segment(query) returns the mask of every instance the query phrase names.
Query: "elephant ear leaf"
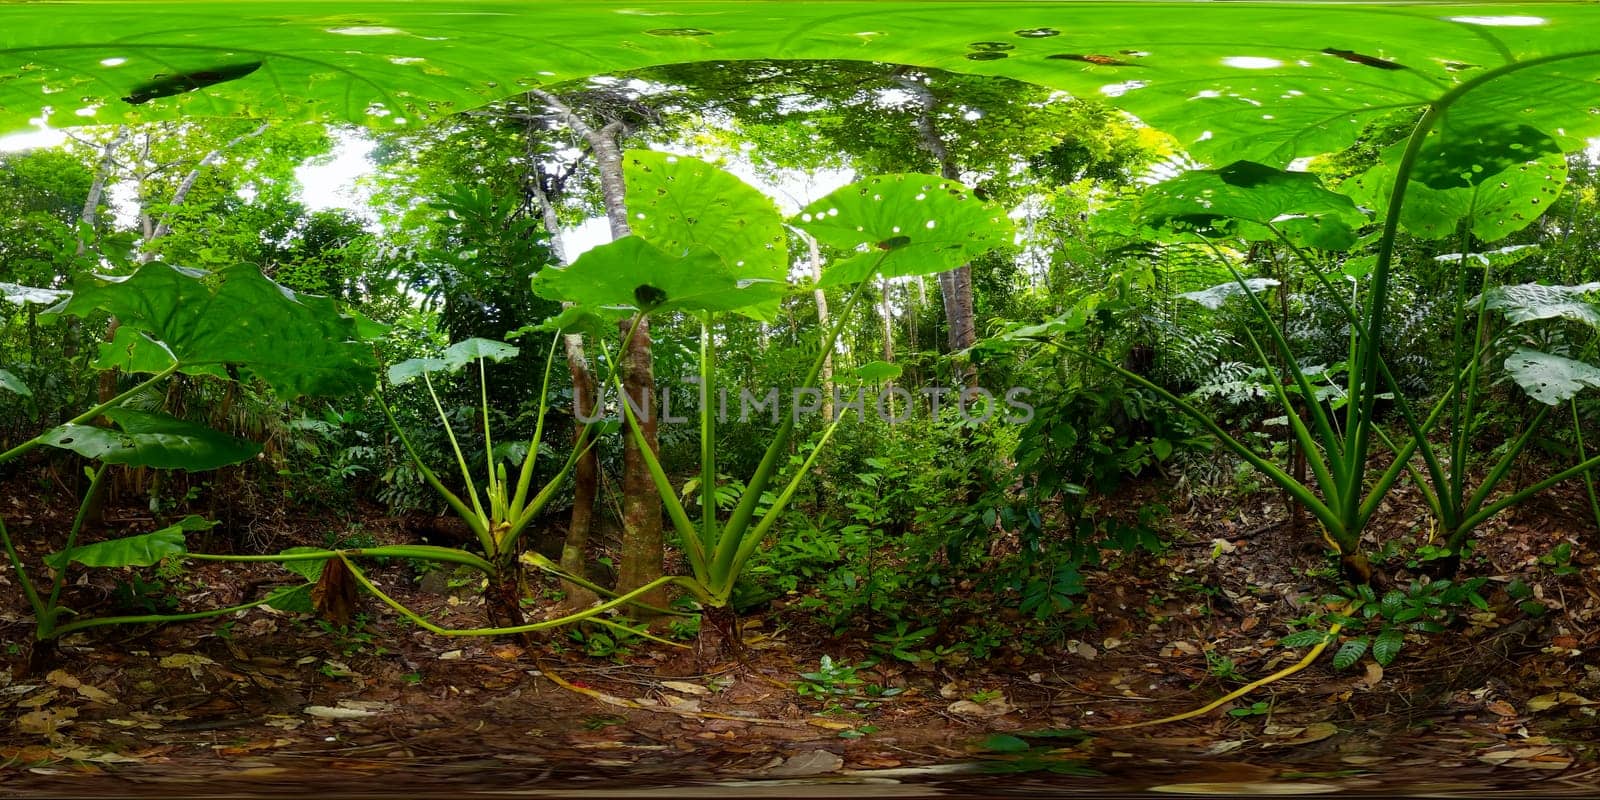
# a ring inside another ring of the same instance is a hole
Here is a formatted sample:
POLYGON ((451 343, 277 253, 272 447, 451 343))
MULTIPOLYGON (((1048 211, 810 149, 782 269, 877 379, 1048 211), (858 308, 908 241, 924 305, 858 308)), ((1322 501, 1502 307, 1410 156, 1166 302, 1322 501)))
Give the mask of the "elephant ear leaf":
POLYGON ((89 567, 108 567, 151 566, 168 557, 186 553, 185 532, 207 530, 219 523, 191 515, 173 525, 151 533, 100 542, 50 554, 43 559, 52 568, 58 571, 65 569, 69 562, 89 567))
POLYGON ((778 311, 778 302, 788 290, 785 282, 772 279, 741 277, 720 257, 707 249, 693 249, 680 256, 670 254, 639 236, 628 236, 589 250, 567 267, 548 267, 537 272, 533 282, 534 292, 543 297, 571 302, 600 314, 619 311, 653 313, 676 311, 703 312, 735 312, 758 319, 770 319, 778 311))
POLYGON ((1486 308, 1499 311, 1514 325, 1543 319, 1562 318, 1581 322, 1600 330, 1600 304, 1587 301, 1585 297, 1600 293, 1600 281, 1570 286, 1555 286, 1536 284, 1505 285, 1491 288, 1483 295, 1473 300, 1473 306, 1482 302, 1486 308))
POLYGON ((73 451, 84 457, 112 464, 192 471, 205 471, 246 461, 261 452, 258 444, 167 415, 114 407, 103 412, 119 430, 65 423, 41 435, 42 444, 73 451))
POLYGON ((391 366, 388 371, 389 381, 395 385, 402 385, 426 373, 460 371, 463 367, 480 359, 486 359, 497 362, 516 357, 521 349, 507 343, 481 338, 471 338, 452 345, 445 350, 441 357, 429 357, 409 359, 391 366))
MULTIPOLYGON (((1486 120, 1477 125, 1451 120, 1444 127, 1429 134, 1413 170, 1399 218, 1405 230, 1424 239, 1435 239, 1454 234, 1463 223, 1483 242, 1497 241, 1530 225, 1556 200, 1567 180, 1567 159, 1556 139, 1528 125, 1486 120)), ((1357 202, 1383 213, 1388 206, 1391 189, 1405 145, 1403 141, 1384 150, 1380 163, 1343 186, 1357 202)))
POLYGON ((699 159, 651 151, 631 150, 624 155, 626 203, 633 233, 670 255, 682 255, 696 249, 712 252, 722 259, 734 276, 783 282, 788 270, 787 240, 781 217, 771 199, 733 175, 699 159))
POLYGON ((1003 210, 978 198, 972 190, 956 182, 929 175, 909 173, 869 177, 839 189, 806 207, 793 222, 823 244, 857 253, 827 267, 818 285, 825 286, 860 282, 878 274, 888 277, 927 275, 956 268, 989 250, 1011 245, 1013 233, 1011 222, 1003 210))
POLYGON ((378 361, 363 335, 370 327, 341 312, 329 298, 298 294, 264 277, 256 267, 244 263, 210 273, 151 262, 125 277, 86 275, 73 282, 72 295, 56 309, 60 313, 80 316, 99 310, 117 317, 122 328, 131 331, 121 339, 124 349, 103 350, 97 367, 147 371, 164 368, 176 360, 183 372, 261 379, 284 399, 307 395, 337 395, 366 391, 376 383, 378 361))
POLYGON ((1215 310, 1221 308, 1224 303, 1232 297, 1243 295, 1248 291, 1252 295, 1280 285, 1280 280, 1259 277, 1246 279, 1242 285, 1236 281, 1216 285, 1203 290, 1182 293, 1177 296, 1195 302, 1209 309, 1215 310))
POLYGON ((1600 367, 1565 357, 1519 347, 1505 362, 1505 366, 1512 379, 1535 400, 1553 406, 1569 400, 1585 388, 1600 388, 1600 367))

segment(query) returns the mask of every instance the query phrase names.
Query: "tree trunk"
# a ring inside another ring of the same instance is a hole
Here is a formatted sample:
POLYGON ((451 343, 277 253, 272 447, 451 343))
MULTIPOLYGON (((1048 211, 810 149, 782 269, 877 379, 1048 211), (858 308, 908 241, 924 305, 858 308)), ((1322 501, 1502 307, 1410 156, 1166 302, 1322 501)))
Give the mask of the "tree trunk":
MULTIPOLYGON (((817 287, 813 293, 818 319, 818 332, 822 348, 831 348, 825 355, 819 377, 821 385, 823 419, 832 421, 834 412, 833 397, 834 386, 833 377, 834 361, 828 334, 830 316, 828 302, 825 290, 817 287)), ((820 280, 822 276, 822 265, 819 242, 807 233, 804 237, 807 244, 810 263, 815 278, 820 280)))
MULTIPOLYGON (((971 268, 969 264, 938 275, 948 329, 948 346, 952 352, 966 350, 975 344, 974 304, 972 294, 971 268)), ((951 156, 934 119, 934 114, 941 102, 929 89, 925 81, 903 72, 897 81, 904 89, 918 99, 918 113, 916 122, 919 144, 938 164, 941 176, 952 181, 960 181, 960 172, 951 156)), ((970 387, 976 383, 976 372, 969 363, 963 366, 960 373, 962 383, 970 387)))
MULTIPOLYGON (((629 592, 664 575, 664 551, 661 501, 631 425, 624 435, 623 516, 623 542, 617 582, 618 593, 629 592)), ((561 120, 586 140, 595 159, 606 216, 614 239, 629 235, 623 167, 620 140, 628 130, 619 120, 594 129, 559 97, 537 90, 528 93, 544 102, 561 120)), ((641 321, 631 339, 624 338, 619 356, 624 397, 618 401, 635 403, 639 420, 639 431, 653 454, 659 452, 651 344, 648 320, 641 321)), ((641 598, 642 602, 654 605, 666 605, 664 589, 641 598)), ((618 324, 623 338, 634 328, 630 319, 618 324)))
MULTIPOLYGON (((588 562, 588 549, 598 491, 598 452, 592 446, 578 458, 574 468, 574 494, 568 530, 562 549, 559 564, 569 574, 584 575, 588 562)), ((573 446, 578 448, 585 419, 594 419, 598 393, 597 382, 587 358, 581 334, 563 335, 563 349, 573 389, 573 446)), ((530 125, 525 134, 531 174, 525 184, 529 199, 537 206, 549 239, 551 253, 557 263, 568 263, 555 205, 544 185, 546 175, 533 151, 533 131, 530 125)), ((588 588, 564 580, 565 607, 572 610, 579 610, 595 603, 599 597, 588 588)))

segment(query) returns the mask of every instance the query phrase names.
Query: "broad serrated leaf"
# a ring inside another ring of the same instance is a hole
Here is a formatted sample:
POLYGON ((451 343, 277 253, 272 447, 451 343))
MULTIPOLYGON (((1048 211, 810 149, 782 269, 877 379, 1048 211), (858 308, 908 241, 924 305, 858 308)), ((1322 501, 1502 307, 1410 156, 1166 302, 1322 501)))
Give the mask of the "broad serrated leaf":
POLYGON ((1368 649, 1369 643, 1367 637, 1357 637, 1347 641, 1338 648, 1333 659, 1333 666, 1337 669, 1341 670, 1349 668, 1359 661, 1368 649))
POLYGON ((631 150, 624 153, 626 204, 633 233, 669 255, 681 256, 700 249, 716 254, 736 277, 763 279, 780 283, 786 280, 788 267, 787 241, 781 217, 771 199, 736 177, 700 159, 651 151, 631 150))
POLYGON ((53 553, 45 557, 45 562, 58 572, 71 562, 90 567, 152 566, 164 558, 186 553, 185 532, 207 530, 219 524, 191 514, 174 525, 151 533, 80 546, 67 551, 53 553))
POLYGON ((706 250, 693 250, 681 256, 670 255, 637 236, 628 236, 587 251, 567 267, 545 267, 533 277, 534 292, 545 298, 567 301, 602 312, 609 310, 657 312, 684 311, 735 312, 762 319, 771 318, 788 287, 781 281, 737 277, 718 255, 706 250))
POLYGON ((970 189, 954 181, 922 174, 894 174, 869 177, 841 188, 806 207, 792 222, 824 244, 846 251, 863 251, 826 267, 819 285, 828 286, 859 282, 875 275, 890 277, 926 275, 957 268, 989 250, 1005 247, 1012 243, 1012 226, 1004 211, 977 198, 970 189))
POLYGON ((144 412, 126 408, 111 408, 103 414, 117 426, 118 430, 85 425, 66 424, 47 431, 40 438, 41 443, 75 452, 84 457, 114 464, 192 471, 205 471, 246 461, 259 453, 262 448, 255 443, 163 414, 144 412))
POLYGON ((32 397, 32 390, 19 378, 9 371, 0 368, 0 389, 25 397, 32 397))
POLYGON ((1250 278, 1245 280, 1243 286, 1237 281, 1227 282, 1198 291, 1181 293, 1177 296, 1195 302, 1209 309, 1219 309, 1229 298, 1245 295, 1247 288, 1250 294, 1259 294, 1267 289, 1279 286, 1281 281, 1270 278, 1250 278))
POLYGON ((1565 357, 1525 348, 1518 348, 1503 362, 1507 372, 1516 383, 1535 400, 1553 406, 1569 400, 1585 388, 1600 388, 1600 367, 1565 357))
POLYGON ((116 315, 124 337, 120 361, 103 350, 101 366, 148 371, 162 359, 142 352, 158 343, 179 360, 184 372, 223 375, 230 368, 243 377, 259 378, 286 399, 304 395, 336 395, 364 391, 374 384, 378 365, 370 345, 361 340, 355 319, 341 313, 329 298, 295 293, 265 278, 257 268, 243 263, 210 274, 152 262, 126 277, 88 275, 74 281, 72 296, 58 308, 61 313, 81 315, 97 310, 116 315), (133 330, 147 335, 144 339, 133 338, 133 330))
POLYGON ((1486 308, 1499 311, 1514 325, 1543 319, 1562 318, 1578 321, 1600 329, 1600 305, 1583 299, 1600 293, 1600 281, 1577 285, 1545 285, 1531 283, 1493 287, 1472 301, 1474 306, 1482 302, 1486 308))
POLYGON ((1374 660, 1384 667, 1392 663, 1404 646, 1404 631, 1397 628, 1384 628, 1373 641, 1372 650, 1374 660))

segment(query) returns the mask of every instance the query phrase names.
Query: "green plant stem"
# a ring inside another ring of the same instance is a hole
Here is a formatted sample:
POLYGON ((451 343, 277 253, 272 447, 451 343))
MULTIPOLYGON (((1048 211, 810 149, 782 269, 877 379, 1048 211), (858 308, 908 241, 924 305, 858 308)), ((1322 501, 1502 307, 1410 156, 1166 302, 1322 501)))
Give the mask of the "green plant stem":
POLYGON ((457 564, 471 567, 487 575, 493 574, 496 568, 488 561, 476 555, 459 549, 427 545, 389 545, 377 547, 333 550, 313 550, 263 555, 236 555, 193 553, 185 553, 184 557, 196 560, 243 563, 314 561, 322 561, 344 557, 389 557, 457 564))
MULTIPOLYGON (((41 640, 50 638, 54 635, 56 618, 59 612, 59 599, 66 581, 66 573, 71 564, 70 559, 64 559, 61 569, 55 570, 52 577, 50 594, 43 606, 44 614, 37 619, 37 637, 41 640)), ((102 463, 93 473, 90 484, 86 491, 77 511, 62 550, 63 554, 70 553, 76 543, 88 514, 91 499, 94 498, 110 465, 102 463)))
POLYGON ((0 540, 19 580, 26 598, 34 612, 36 622, 43 619, 45 615, 45 607, 31 579, 26 570, 25 565, 14 545, 2 518, 0 518, 0 540))
POLYGON ((701 507, 702 518, 701 539, 703 549, 713 548, 718 538, 715 486, 717 477, 715 448, 716 440, 716 416, 711 404, 716 380, 716 352, 713 326, 714 316, 707 311, 701 321, 700 385, 701 507))
MULTIPOLYGON (((551 620, 501 628, 448 629, 427 620, 378 588, 349 559, 341 557, 350 572, 365 589, 398 613, 427 630, 444 636, 486 636, 509 635, 551 629, 594 618, 602 612, 630 603, 634 598, 643 596, 660 587, 673 584, 685 586, 698 596, 703 596, 703 592, 696 583, 679 576, 664 576, 622 595, 579 612, 551 620)), ((679 645, 636 631, 630 631, 668 644, 679 645)))
MULTIPOLYGON (((542 378, 539 409, 534 433, 528 444, 528 452, 519 471, 517 484, 508 515, 512 517, 519 516, 530 490, 548 409, 549 390, 555 353, 562 334, 559 330, 553 337, 547 356, 542 378)), ((583 439, 588 430, 586 427, 575 448, 582 445, 583 439)))
MULTIPOLYGON (((1576 397, 1569 399, 1569 404, 1572 414, 1577 453, 1580 463, 1587 459, 1584 437, 1582 431, 1581 417, 1577 403, 1576 397)), ((1593 474, 1585 471, 1584 478, 1587 496, 1592 514, 1596 523, 1596 530, 1600 532, 1600 495, 1597 491, 1593 474)))
POLYGON ((241 604, 212 610, 175 614, 136 615, 81 619, 62 625, 54 629, 53 636, 60 637, 83 629, 113 625, 132 624, 160 624, 187 621, 225 615, 264 605, 272 600, 271 596, 241 604))
POLYGON ((493 554, 498 550, 490 529, 492 521, 485 513, 480 499, 479 492, 470 474, 470 470, 456 436, 434 388, 428 373, 424 371, 422 375, 426 387, 454 453, 457 465, 461 472, 468 496, 472 504, 473 515, 481 522, 482 533, 477 536, 486 554, 493 554))
POLYGON ((462 520, 468 524, 477 539, 482 545, 488 536, 488 530, 485 521, 478 515, 473 513, 457 495, 444 486, 435 473, 424 463, 415 447, 399 425, 392 411, 379 392, 374 391, 374 397, 389 423, 424 479, 450 506, 462 520))

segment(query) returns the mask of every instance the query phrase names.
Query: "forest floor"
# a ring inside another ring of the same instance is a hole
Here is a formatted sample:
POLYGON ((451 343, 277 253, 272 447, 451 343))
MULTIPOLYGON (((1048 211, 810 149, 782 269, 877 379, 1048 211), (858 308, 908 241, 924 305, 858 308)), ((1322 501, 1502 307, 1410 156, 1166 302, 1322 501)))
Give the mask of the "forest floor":
MULTIPOLYGON (((856 674, 866 684, 902 690, 892 696, 802 694, 794 687, 826 655, 852 665, 867 659, 859 637, 832 638, 792 607, 746 618, 746 661, 687 675, 681 651, 644 641, 619 658, 586 658, 562 632, 533 653, 516 641, 436 637, 369 603, 364 627, 341 629, 270 610, 152 629, 105 629, 63 642, 53 670, 24 673, 31 622, 13 574, 0 576, 0 712, 0 794, 21 797, 92 796, 242 797, 317 794, 327 797, 470 795, 719 797, 1112 796, 1141 793, 1594 796, 1600 788, 1600 630, 1600 568, 1579 493, 1552 495, 1486 530, 1474 573, 1487 576, 1488 611, 1468 608, 1448 633, 1413 639, 1386 669, 1367 660, 1338 672, 1328 657, 1213 713, 1169 725, 1112 729, 1189 710, 1295 662, 1305 652, 1278 646, 1288 620, 1305 615, 1334 584, 1304 573, 1326 559, 1284 535, 1282 506, 1265 497, 1254 510, 1239 510, 1236 500, 1190 501, 1172 522, 1187 538, 1128 569, 1088 574, 1093 626, 1041 654, 935 664, 888 661, 856 674), (1520 577, 1550 612, 1530 618, 1504 589, 1520 577), (1576 554, 1563 570, 1539 561, 1565 540, 1576 554)), ((413 580, 410 568, 394 563, 372 573, 391 591, 448 626, 482 625, 482 608, 472 589, 413 580)), ((205 563, 176 576, 187 608, 227 605, 283 576, 274 566, 205 563)), ((20 542, 50 542, 64 512, 21 516, 19 503, 6 513, 20 542)), ((1384 535, 1415 535, 1426 517, 1401 494, 1383 513, 1384 535)), ((81 607, 106 600, 111 582, 71 586, 71 599, 81 607)))

